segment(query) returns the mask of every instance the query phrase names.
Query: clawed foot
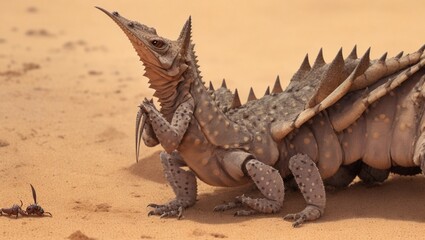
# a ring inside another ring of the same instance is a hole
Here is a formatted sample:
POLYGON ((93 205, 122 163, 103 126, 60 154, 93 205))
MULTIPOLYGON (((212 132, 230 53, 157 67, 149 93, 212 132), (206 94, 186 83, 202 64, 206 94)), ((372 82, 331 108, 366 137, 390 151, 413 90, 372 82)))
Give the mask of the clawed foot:
POLYGON ((298 227, 302 225, 305 221, 311 221, 317 219, 323 214, 323 210, 321 210, 318 206, 308 205, 304 210, 298 213, 292 214, 287 214, 284 218, 284 220, 291 221, 293 221, 293 227, 298 227))
MULTIPOLYGON (((236 208, 243 207, 246 200, 250 198, 243 195, 241 196, 237 196, 234 201, 218 205, 215 207, 214 207, 213 211, 217 212, 220 211, 225 211, 230 210, 236 208)), ((252 209, 248 210, 239 210, 234 213, 234 216, 249 216, 257 213, 257 211, 252 209)))
POLYGON ((156 215, 160 216, 160 218, 169 217, 177 217, 178 221, 179 220, 183 217, 183 206, 167 204, 168 205, 149 204, 148 207, 150 207, 155 208, 149 212, 147 216, 156 215))
POLYGON ((225 211, 236 208, 242 207, 242 203, 241 198, 243 196, 239 196, 235 198, 235 201, 233 201, 222 204, 215 206, 213 210, 214 212, 225 211))
POLYGON ((150 100, 149 100, 146 98, 145 98, 139 107, 144 110, 144 111, 149 113, 150 112, 156 110, 156 108, 154 104, 152 99, 150 100))

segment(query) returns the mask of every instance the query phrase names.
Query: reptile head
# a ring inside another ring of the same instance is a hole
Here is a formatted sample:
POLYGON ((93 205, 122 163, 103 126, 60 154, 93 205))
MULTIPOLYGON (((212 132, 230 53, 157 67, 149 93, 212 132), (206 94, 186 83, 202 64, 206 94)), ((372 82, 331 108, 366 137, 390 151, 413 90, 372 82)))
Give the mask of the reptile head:
POLYGON ((155 29, 131 20, 126 19, 116 12, 111 13, 99 7, 96 7, 113 19, 126 34, 143 63, 145 67, 145 76, 149 79, 150 87, 155 90, 154 96, 157 97, 161 105, 161 113, 166 114, 171 113, 175 106, 178 106, 175 101, 179 101, 187 95, 189 82, 186 84, 179 84, 185 79, 182 76, 191 65, 194 65, 192 60, 191 27, 191 19, 189 18, 185 24, 177 40, 169 40, 158 35, 155 29), (178 87, 184 85, 184 89, 177 90, 178 87))
POLYGON ((95 7, 97 8, 105 13, 117 23, 127 36, 144 64, 150 67, 158 68, 167 71, 173 68, 177 59, 183 59, 186 55, 186 51, 190 45, 191 23, 190 17, 184 26, 179 38, 175 41, 170 40, 159 36, 154 28, 138 23, 139 22, 129 20, 122 16, 117 12, 113 12, 111 13, 104 9, 99 7, 95 7))

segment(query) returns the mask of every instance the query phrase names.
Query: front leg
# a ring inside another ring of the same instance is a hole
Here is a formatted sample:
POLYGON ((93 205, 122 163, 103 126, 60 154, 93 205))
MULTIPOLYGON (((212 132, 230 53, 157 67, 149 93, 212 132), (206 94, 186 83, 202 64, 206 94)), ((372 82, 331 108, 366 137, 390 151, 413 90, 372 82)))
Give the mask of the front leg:
POLYGON ((289 167, 291 171, 294 176, 299 188, 302 193, 305 200, 306 200, 307 204, 306 208, 302 211, 298 213, 294 214, 289 214, 284 217, 285 220, 294 220, 293 226, 296 227, 301 225, 305 221, 309 221, 317 219, 324 214, 324 211, 326 203, 326 197, 325 192, 324 185, 316 165, 311 159, 311 158, 304 154, 298 154, 289 159, 289 167))
POLYGON ((151 102, 145 100, 142 106, 146 112, 149 118, 149 121, 152 127, 156 137, 159 141, 167 153, 171 153, 176 150, 180 143, 187 129, 193 115, 194 105, 194 101, 191 97, 190 99, 183 103, 179 105, 174 114, 171 123, 166 120, 159 111, 155 108, 151 102))
POLYGON ((173 190, 176 196, 177 197, 168 203, 163 205, 153 204, 147 205, 154 208, 154 210, 150 211, 148 215, 160 215, 161 217, 170 216, 176 216, 180 219, 181 218, 183 209, 187 208, 195 204, 197 195, 197 186, 195 174, 191 171, 187 171, 180 168, 185 165, 178 152, 174 151, 173 153, 169 154, 165 152, 161 152, 160 157, 162 163, 164 168, 165 176, 173 190))

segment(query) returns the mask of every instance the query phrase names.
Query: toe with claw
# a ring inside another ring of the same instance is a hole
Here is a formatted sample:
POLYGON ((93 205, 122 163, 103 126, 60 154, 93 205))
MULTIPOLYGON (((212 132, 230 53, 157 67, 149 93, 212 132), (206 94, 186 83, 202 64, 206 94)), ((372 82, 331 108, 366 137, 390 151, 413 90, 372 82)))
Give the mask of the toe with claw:
POLYGON ((293 221, 293 227, 298 227, 302 225, 305 221, 311 221, 317 219, 323 214, 324 210, 316 206, 310 205, 308 205, 304 210, 298 213, 292 214, 287 214, 284 218, 284 220, 291 221, 293 221))

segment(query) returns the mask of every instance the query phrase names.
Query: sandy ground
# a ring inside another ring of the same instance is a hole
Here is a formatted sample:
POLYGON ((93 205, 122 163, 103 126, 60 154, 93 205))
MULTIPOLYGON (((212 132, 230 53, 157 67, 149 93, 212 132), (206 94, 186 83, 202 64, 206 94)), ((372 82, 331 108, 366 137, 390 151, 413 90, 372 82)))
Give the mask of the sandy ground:
POLYGON ((301 210, 305 203, 300 193, 288 192, 282 214, 239 218, 233 217, 233 212, 217 213, 211 212, 213 207, 242 193, 254 194, 250 188, 229 189, 212 187, 200 182, 198 204, 186 211, 184 220, 147 217, 147 203, 164 203, 173 197, 172 191, 163 177, 158 155, 160 148, 142 148, 142 159, 136 165, 134 154, 134 121, 138 103, 144 98, 153 95, 142 75, 142 66, 128 41, 117 26, 93 6, 98 5, 110 10, 118 10, 122 15, 157 28, 158 33, 175 39, 188 15, 193 18, 193 36, 204 77, 217 85, 226 77, 230 88, 238 87, 240 95, 245 99, 250 86, 255 87, 259 96, 278 74, 285 82, 295 72, 306 52, 314 57, 320 48, 324 48, 325 58, 330 61, 341 46, 346 55, 356 43, 361 54, 371 45, 373 57, 378 57, 387 50, 391 56, 402 50, 412 53, 424 43, 425 32, 422 27, 425 2, 421 1, 293 1, 184 1, 116 1, 14 0, 0 2, 0 207, 9 207, 21 199, 26 206, 32 202, 30 183, 35 186, 40 204, 53 214, 53 218, 15 218, 0 217, 0 239, 218 239, 322 239, 326 238, 345 239, 410 239, 423 237, 425 233, 425 178, 421 176, 413 177, 394 177, 381 186, 369 189, 358 183, 342 191, 329 194, 326 215, 318 221, 296 229, 281 219, 284 214, 301 210))

